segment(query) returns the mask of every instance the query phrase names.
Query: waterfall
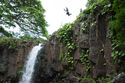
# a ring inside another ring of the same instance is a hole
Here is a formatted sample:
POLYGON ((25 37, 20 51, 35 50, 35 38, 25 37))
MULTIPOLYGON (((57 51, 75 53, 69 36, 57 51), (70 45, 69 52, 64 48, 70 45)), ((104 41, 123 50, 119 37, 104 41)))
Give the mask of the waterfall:
POLYGON ((35 62, 39 51, 41 48, 41 44, 39 44, 39 45, 32 48, 31 53, 30 51, 28 58, 27 56, 27 60, 24 66, 23 74, 21 80, 20 79, 19 83, 31 83, 32 81, 32 74, 33 76, 35 62))

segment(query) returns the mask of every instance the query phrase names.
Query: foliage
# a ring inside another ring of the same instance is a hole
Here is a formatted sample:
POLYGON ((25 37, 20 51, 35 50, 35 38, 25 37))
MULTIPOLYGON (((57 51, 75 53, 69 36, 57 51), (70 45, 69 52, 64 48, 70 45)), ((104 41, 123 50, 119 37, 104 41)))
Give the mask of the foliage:
POLYGON ((5 28, 10 28, 20 26, 18 27, 22 30, 20 31, 26 32, 31 34, 31 33, 35 35, 37 34, 38 35, 42 35, 48 38, 48 33, 45 27, 47 26, 47 24, 44 18, 44 13, 45 11, 42 6, 40 1, 38 0, 0 0, 0 26, 5 26, 5 28))
POLYGON ((13 50, 17 50, 16 47, 16 45, 17 39, 14 39, 10 37, 0 37, 0 46, 8 47, 8 49, 13 50))
POLYGON ((114 0, 113 7, 114 8, 112 8, 115 13, 116 13, 113 18, 113 19, 110 23, 111 31, 111 35, 110 35, 112 39, 113 42, 112 47, 113 51, 112 55, 113 59, 114 57, 115 63, 120 63, 123 56, 124 58, 125 56, 125 50, 124 52, 125 48, 124 50, 125 44, 125 27, 124 29, 125 23, 125 7, 124 3, 125 5, 125 0, 114 0))
POLYGON ((104 10, 101 10, 102 15, 103 14, 110 10, 109 7, 111 7, 111 4, 109 4, 108 0, 88 0, 87 5, 86 5, 91 12, 91 14, 93 14, 96 8, 97 10, 97 7, 104 6, 103 9, 104 10))
POLYGON ((87 4, 86 5, 87 7, 91 7, 95 5, 98 5, 107 3, 108 0, 88 0, 87 4))
POLYGON ((65 59, 62 57, 64 56, 61 48, 59 58, 61 60, 65 59))
POLYGON ((11 34, 5 30, 4 29, 3 27, 0 27, 0 33, 1 33, 6 36, 8 37, 12 37, 12 34, 11 34))
POLYGON ((88 33, 88 24, 87 19, 89 19, 91 17, 90 10, 88 7, 87 10, 86 8, 83 12, 82 10, 79 15, 78 15, 76 20, 74 21, 77 22, 81 23, 81 27, 80 27, 84 33, 88 33))
POLYGON ((101 14, 103 15, 107 12, 111 10, 111 4, 109 3, 110 4, 105 4, 104 8, 103 9, 102 11, 101 9, 101 14))
POLYGON ((81 11, 79 15, 78 15, 76 20, 74 21, 77 22, 81 20, 81 18, 87 19, 91 17, 90 13, 90 9, 88 8, 83 11, 81 11))
POLYGON ((73 57, 69 55, 67 55, 63 58, 66 58, 66 60, 68 63, 72 63, 73 65, 74 62, 73 57))
POLYGON ((96 21, 93 22, 93 24, 92 22, 90 26, 92 27, 96 25, 96 21))
POLYGON ((83 16, 83 12, 80 12, 80 13, 76 18, 75 22, 78 22, 83 16))
POLYGON ((81 24, 81 29, 84 31, 82 32, 88 33, 88 23, 86 21, 81 24))
POLYGON ((85 5, 88 7, 93 5, 96 1, 97 0, 88 0, 87 4, 85 5))
POLYGON ((113 40, 112 49, 113 50, 112 55, 113 58, 115 63, 120 63, 122 61, 119 59, 122 59, 122 57, 125 57, 125 51, 123 50, 125 45, 125 43, 119 42, 117 40, 113 40))
POLYGON ((91 83, 89 82, 94 83, 111 83, 112 81, 112 77, 106 77, 108 78, 100 77, 97 79, 93 79, 93 77, 89 75, 85 76, 81 78, 78 79, 82 81, 80 83, 87 82, 91 83))
MULTIPOLYGON (((18 39, 19 41, 19 39, 11 37, 1 36, 0 37, 0 46, 3 47, 7 47, 8 49, 14 51, 12 50, 17 50, 17 44, 16 46, 18 39)), ((34 38, 29 35, 25 35, 21 37, 20 40, 34 40, 38 41, 42 43, 43 43, 47 40, 45 40, 41 38, 34 38)), ((24 44, 24 46, 25 46, 25 45, 24 44)))
POLYGON ((23 74, 23 70, 20 70, 16 73, 20 76, 24 75, 23 74))
POLYGON ((114 34, 114 38, 116 38, 119 42, 123 42, 124 41, 124 37, 125 29, 123 28, 125 25, 125 8, 124 3, 125 5, 125 0, 120 1, 122 0, 118 1, 120 0, 114 0, 113 6, 113 10, 114 10, 116 14, 115 14, 113 22, 112 20, 110 24, 112 32, 113 36, 114 34))
POLYGON ((90 62, 88 58, 88 50, 83 50, 80 56, 81 61, 84 66, 86 72, 88 72, 88 71, 91 67, 90 66, 90 62))
POLYGON ((120 11, 116 13, 115 18, 115 20, 111 21, 110 24, 112 32, 112 33, 114 37, 115 38, 120 42, 124 42, 125 38, 124 40, 125 29, 122 27, 125 26, 125 8, 121 8, 123 9, 120 9, 120 11))
POLYGON ((73 24, 66 24, 62 27, 64 28, 59 29, 58 32, 58 36, 57 37, 59 38, 60 42, 61 42, 66 45, 67 51, 65 54, 65 56, 66 60, 70 63, 73 63, 73 58, 74 57, 70 56, 72 52, 76 49, 76 46, 73 41, 72 37, 73 33, 72 30, 73 24))
POLYGON ((97 79, 93 79, 93 77, 89 75, 85 76, 84 76, 81 78, 82 77, 78 78, 79 83, 87 82, 88 83, 111 83, 114 75, 113 76, 105 77, 98 77, 97 79))
POLYGON ((92 82, 90 83, 96 83, 96 81, 89 75, 87 76, 85 76, 81 78, 81 83, 86 82, 90 82, 88 83, 92 82))
POLYGON ((46 40, 42 38, 31 37, 29 34, 25 34, 25 35, 20 37, 21 40, 34 40, 38 41, 42 43, 46 42, 46 40))
POLYGON ((98 77, 98 81, 97 79, 98 83, 111 83, 113 81, 111 80, 113 79, 109 78, 100 77, 99 79, 98 77))

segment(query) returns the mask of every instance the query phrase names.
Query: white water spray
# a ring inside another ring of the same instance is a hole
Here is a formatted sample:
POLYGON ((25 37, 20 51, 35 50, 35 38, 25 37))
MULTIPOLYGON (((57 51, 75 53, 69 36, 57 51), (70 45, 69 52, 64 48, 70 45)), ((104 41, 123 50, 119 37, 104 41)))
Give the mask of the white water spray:
POLYGON ((22 78, 19 82, 20 83, 31 83, 32 79, 32 76, 34 71, 34 67, 36 59, 37 56, 39 51, 41 48, 41 44, 39 44, 39 45, 32 48, 31 53, 30 51, 28 58, 27 56, 27 60, 24 66, 24 68, 22 78))

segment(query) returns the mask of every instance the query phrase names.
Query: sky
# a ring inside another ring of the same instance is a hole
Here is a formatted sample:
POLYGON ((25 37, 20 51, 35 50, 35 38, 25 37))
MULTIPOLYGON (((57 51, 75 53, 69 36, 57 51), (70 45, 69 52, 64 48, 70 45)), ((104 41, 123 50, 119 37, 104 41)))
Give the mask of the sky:
POLYGON ((76 18, 76 16, 78 16, 80 12, 80 9, 84 10, 86 8, 85 6, 87 2, 87 0, 41 0, 41 2, 43 6, 43 7, 46 11, 45 14, 45 18, 48 23, 49 27, 48 25, 47 29, 49 33, 50 34, 51 34, 56 31, 64 25, 64 24, 73 22, 76 18), (72 14, 71 16, 67 16, 65 11, 63 10, 67 7, 68 8, 70 13, 72 14))
MULTIPOLYGON (((49 34, 51 34, 56 31, 60 28, 65 24, 68 23, 73 23, 71 22, 75 21, 76 17, 77 16, 79 15, 81 8, 83 11, 86 7, 85 6, 87 2, 87 0, 41 0, 41 3, 43 7, 46 11, 44 15, 45 15, 45 18, 48 24, 48 27, 46 27, 48 31, 49 34), (70 13, 72 14, 71 16, 67 16, 65 11, 63 10, 67 7, 68 8, 70 13)), ((16 29, 14 28, 15 29, 11 28, 12 29, 5 28, 5 30, 9 31, 13 31, 13 30, 17 33, 18 33, 22 34, 20 30, 18 25, 15 26, 17 26, 16 29)))

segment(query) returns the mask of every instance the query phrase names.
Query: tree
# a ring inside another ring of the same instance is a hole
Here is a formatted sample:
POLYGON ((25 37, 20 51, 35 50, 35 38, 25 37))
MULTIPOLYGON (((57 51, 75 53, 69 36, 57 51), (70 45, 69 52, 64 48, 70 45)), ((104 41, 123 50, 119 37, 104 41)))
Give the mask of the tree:
POLYGON ((87 4, 85 5, 88 7, 93 5, 96 1, 97 0, 88 0, 87 4))
POLYGON ((0 27, 0 33, 1 33, 6 36, 8 37, 12 37, 12 34, 11 34, 5 30, 3 29, 5 28, 0 27))
POLYGON ((108 0, 88 0, 87 4, 85 5, 88 7, 90 7, 96 4, 103 4, 108 2, 108 0))
POLYGON ((125 35, 125 27, 124 29, 125 23, 125 7, 124 3, 125 5, 125 0, 114 0, 113 7, 113 11, 116 13, 114 17, 114 19, 115 20, 111 21, 110 25, 111 23, 111 28, 114 36, 115 38, 116 39, 118 40, 116 41, 123 41, 124 43, 125 37, 124 39, 125 35))
POLYGON ((23 32, 27 32, 27 33, 36 35, 37 34, 38 36, 42 35, 48 38, 48 33, 45 27, 47 26, 47 23, 44 18, 44 14, 45 10, 43 8, 40 1, 38 0, 0 0, 0 26, 5 26, 6 28, 15 27, 18 25, 21 31, 23 32))

